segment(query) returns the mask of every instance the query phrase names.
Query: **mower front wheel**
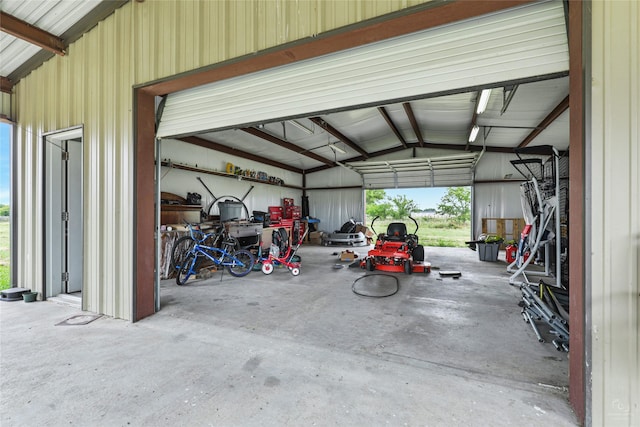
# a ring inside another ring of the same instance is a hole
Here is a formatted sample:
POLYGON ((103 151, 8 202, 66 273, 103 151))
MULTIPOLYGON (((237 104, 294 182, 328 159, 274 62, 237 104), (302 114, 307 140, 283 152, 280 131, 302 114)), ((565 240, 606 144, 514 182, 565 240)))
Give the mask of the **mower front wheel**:
POLYGON ((366 265, 366 270, 370 271, 374 271, 375 270, 375 266, 374 266, 372 261, 371 258, 367 258, 366 260, 365 267, 366 265))
POLYGON ((410 261, 408 259, 404 264, 404 271, 405 273, 410 275, 411 274, 413 269, 410 261))
POLYGON ((292 267, 294 268, 291 268, 291 274, 294 276, 298 276, 300 273, 300 269, 296 267, 292 267))

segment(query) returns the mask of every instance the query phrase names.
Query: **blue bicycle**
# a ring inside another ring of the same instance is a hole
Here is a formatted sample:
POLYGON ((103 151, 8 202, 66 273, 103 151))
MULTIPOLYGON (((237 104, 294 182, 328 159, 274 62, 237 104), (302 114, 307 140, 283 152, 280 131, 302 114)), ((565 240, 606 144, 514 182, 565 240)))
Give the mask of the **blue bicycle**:
POLYGON ((242 277, 251 272, 255 262, 255 257, 250 251, 242 249, 236 249, 238 246, 238 241, 234 237, 226 236, 219 247, 211 246, 206 243, 218 240, 210 238, 216 233, 206 234, 193 232, 193 227, 189 224, 189 228, 192 241, 192 245, 179 261, 180 265, 176 265, 178 272, 176 279, 177 285, 184 285, 190 277, 198 272, 198 267, 202 261, 206 259, 216 265, 226 267, 229 273, 235 277, 242 277))

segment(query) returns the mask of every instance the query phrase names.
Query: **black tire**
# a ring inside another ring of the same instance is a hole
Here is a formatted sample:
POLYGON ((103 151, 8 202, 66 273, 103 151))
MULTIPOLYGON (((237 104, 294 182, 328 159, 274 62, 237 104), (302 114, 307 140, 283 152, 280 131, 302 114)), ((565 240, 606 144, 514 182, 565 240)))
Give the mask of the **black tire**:
POLYGON ((237 238, 228 235, 222 243, 221 248, 222 249, 229 253, 233 253, 233 252, 241 249, 240 244, 237 238))
POLYGON ((412 263, 408 260, 407 259, 404 263, 404 271, 405 273, 411 275, 413 271, 412 267, 412 263))
MULTIPOLYGON (((251 272, 255 263, 255 258, 252 253, 247 250, 237 250, 233 255, 233 257, 240 261, 242 265, 238 264, 226 266, 230 274, 236 277, 241 277, 245 276, 251 272)), ((228 260, 231 261, 231 259, 228 260)))
POLYGON ((195 273, 196 264, 198 260, 193 253, 188 253, 185 259, 183 264, 180 268, 176 277, 176 283, 181 286, 186 284, 191 275, 195 273))
POLYGON ((419 245, 413 249, 412 254, 413 260, 421 262, 424 261, 424 247, 421 245, 419 245))
POLYGON ((371 259, 372 258, 367 258, 365 263, 366 269, 366 270, 370 271, 374 271, 375 269, 375 267, 371 259))
POLYGON ((195 241, 189 236, 183 236, 176 240, 172 248, 171 253, 171 267, 176 270, 179 270, 182 265, 188 254, 195 244, 195 241))

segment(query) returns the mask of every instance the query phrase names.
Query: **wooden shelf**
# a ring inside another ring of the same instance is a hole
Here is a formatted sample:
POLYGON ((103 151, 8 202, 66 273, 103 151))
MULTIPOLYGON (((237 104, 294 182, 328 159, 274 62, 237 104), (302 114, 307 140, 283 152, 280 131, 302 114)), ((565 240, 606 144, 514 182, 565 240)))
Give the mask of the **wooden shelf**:
POLYGON ((190 166, 178 163, 168 162, 162 161, 161 166, 193 172, 202 173, 233 179, 258 183, 268 185, 277 186, 294 189, 303 190, 303 187, 285 184, 278 184, 254 178, 238 175, 229 174, 225 172, 216 171, 214 170, 197 167, 190 166))

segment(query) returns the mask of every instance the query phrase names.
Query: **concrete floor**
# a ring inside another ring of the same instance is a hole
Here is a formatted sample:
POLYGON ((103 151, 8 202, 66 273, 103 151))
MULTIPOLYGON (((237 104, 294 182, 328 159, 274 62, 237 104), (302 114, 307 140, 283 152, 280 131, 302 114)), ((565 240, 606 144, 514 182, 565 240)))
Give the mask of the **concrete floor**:
MULTIPOLYGON (((350 268, 334 269, 340 247, 304 246, 300 251, 303 263, 301 275, 295 278, 285 269, 277 269, 269 277, 256 271, 244 278, 234 278, 227 273, 179 287, 171 279, 161 283, 161 312, 134 324, 104 316, 86 325, 55 326, 60 322, 81 312, 69 306, 50 302, 0 302, 0 371, 1 391, 0 424, 4 426, 161 426, 367 425, 490 426, 578 425, 567 401, 567 354, 556 351, 550 343, 540 344, 520 315, 518 288, 508 285, 505 262, 479 262, 477 253, 468 249, 426 248, 427 259, 443 270, 461 270, 461 279, 441 278, 436 269, 430 274, 399 275, 400 292, 388 298, 365 298, 352 293, 352 283, 366 271, 350 268)), ((363 256, 368 248, 353 248, 363 256)))

